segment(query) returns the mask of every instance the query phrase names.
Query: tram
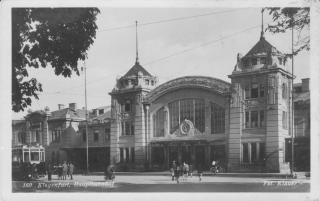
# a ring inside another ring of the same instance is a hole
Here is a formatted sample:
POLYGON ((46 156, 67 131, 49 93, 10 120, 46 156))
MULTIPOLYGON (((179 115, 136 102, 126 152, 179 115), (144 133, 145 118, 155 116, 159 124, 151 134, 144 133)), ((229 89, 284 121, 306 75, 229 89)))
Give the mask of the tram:
POLYGON ((32 164, 38 164, 45 161, 45 150, 43 146, 39 145, 22 145, 12 148, 12 162, 16 162, 21 163, 29 162, 32 164))
POLYGON ((16 146, 12 148, 12 179, 15 180, 24 180, 24 181, 39 178, 37 177, 45 174, 45 150, 43 146, 36 144, 38 145, 22 145, 16 146))

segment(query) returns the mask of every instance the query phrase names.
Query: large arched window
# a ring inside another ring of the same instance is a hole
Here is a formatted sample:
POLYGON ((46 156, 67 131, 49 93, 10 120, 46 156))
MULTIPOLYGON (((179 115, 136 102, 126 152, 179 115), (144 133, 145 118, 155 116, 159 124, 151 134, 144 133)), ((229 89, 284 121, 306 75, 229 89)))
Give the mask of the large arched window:
POLYGON ((211 132, 212 134, 219 133, 224 133, 225 131, 225 109, 222 107, 214 103, 211 103, 211 132))
POLYGON ((204 132, 205 128, 205 107, 204 100, 202 99, 181 99, 183 100, 179 100, 169 103, 170 125, 170 132, 171 134, 178 128, 180 123, 186 119, 192 121, 196 129, 197 129, 201 132, 204 132))
POLYGON ((161 107, 153 116, 153 133, 154 137, 160 137, 164 136, 165 132, 165 125, 166 113, 164 109, 164 107, 161 107))

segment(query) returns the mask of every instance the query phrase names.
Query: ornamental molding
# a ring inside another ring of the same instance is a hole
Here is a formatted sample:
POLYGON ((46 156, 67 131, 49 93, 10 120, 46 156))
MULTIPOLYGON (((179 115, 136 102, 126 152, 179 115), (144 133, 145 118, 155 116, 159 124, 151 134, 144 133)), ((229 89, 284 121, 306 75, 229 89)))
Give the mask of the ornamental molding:
POLYGON ((181 77, 167 82, 160 85, 150 92, 145 98, 145 102, 151 102, 155 100, 161 96, 167 93, 178 89, 187 88, 197 88, 206 89, 214 92, 221 95, 225 95, 229 93, 231 84, 222 80, 215 78, 211 77, 199 76, 188 76, 184 77, 181 77))

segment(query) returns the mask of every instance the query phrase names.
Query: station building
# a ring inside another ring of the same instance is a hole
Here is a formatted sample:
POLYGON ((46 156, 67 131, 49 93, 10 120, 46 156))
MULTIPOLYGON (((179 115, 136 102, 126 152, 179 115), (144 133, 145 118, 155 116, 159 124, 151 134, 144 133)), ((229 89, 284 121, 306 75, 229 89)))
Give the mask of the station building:
POLYGON ((285 64, 285 55, 269 43, 261 32, 260 39, 245 56, 238 54, 236 64, 229 76, 231 83, 216 78, 203 76, 187 76, 178 78, 159 85, 157 78, 140 65, 137 57, 134 65, 126 74, 116 81, 116 87, 110 92, 111 98, 111 129, 110 162, 126 164, 133 169, 168 169, 174 160, 180 164, 184 162, 204 169, 208 169, 212 160, 218 160, 229 171, 247 171, 290 172, 289 162, 285 159, 286 145, 285 140, 291 138, 291 117, 292 113, 291 102, 291 86, 292 76, 285 64))

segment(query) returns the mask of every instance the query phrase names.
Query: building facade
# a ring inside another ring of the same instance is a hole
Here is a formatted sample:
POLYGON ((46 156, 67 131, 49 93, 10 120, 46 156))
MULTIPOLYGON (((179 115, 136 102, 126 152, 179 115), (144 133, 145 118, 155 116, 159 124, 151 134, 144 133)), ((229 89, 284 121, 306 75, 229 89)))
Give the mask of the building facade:
POLYGON ((262 33, 259 40, 245 56, 238 54, 236 64, 233 71, 229 76, 231 83, 226 82, 216 78, 200 76, 186 76, 169 81, 156 87, 157 79, 148 72, 137 62, 124 76, 117 80, 116 87, 110 92, 111 98, 111 146, 110 163, 127 164, 133 169, 168 169, 173 160, 179 163, 186 162, 200 168, 208 169, 212 160, 218 160, 229 171, 249 171, 290 172, 290 167, 285 155, 287 149, 286 140, 291 138, 291 116, 293 115, 291 105, 291 86, 292 76, 285 63, 285 55, 279 51, 266 40, 262 33))

